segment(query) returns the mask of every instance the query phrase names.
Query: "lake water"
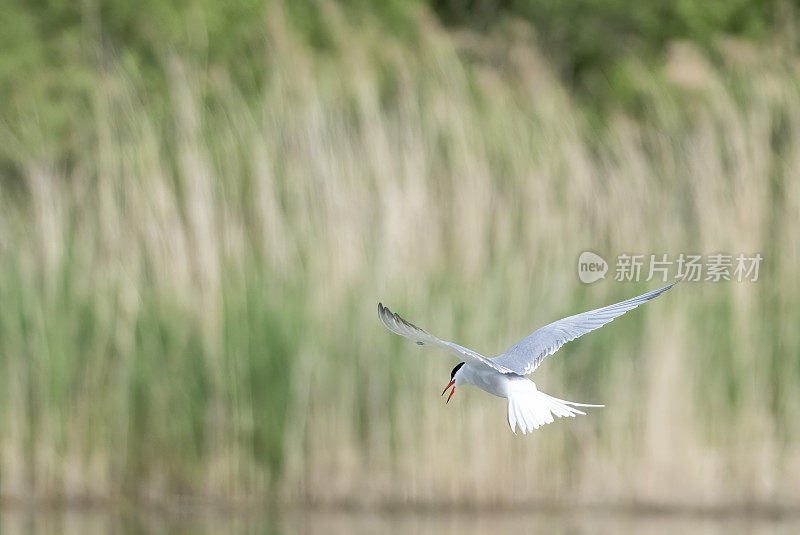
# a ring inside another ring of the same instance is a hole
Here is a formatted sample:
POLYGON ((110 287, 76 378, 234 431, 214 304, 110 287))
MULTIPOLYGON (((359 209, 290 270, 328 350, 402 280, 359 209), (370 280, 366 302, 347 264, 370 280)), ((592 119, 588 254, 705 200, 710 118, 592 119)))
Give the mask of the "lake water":
POLYGON ((370 534, 467 535, 488 533, 492 535, 529 533, 577 535, 586 534, 614 534, 659 535, 693 533, 712 535, 733 534, 800 534, 800 517, 774 519, 733 514, 722 515, 646 514, 591 512, 569 513, 472 513, 468 512, 436 514, 432 513, 304 512, 300 511, 274 515, 247 513, 208 514, 198 510, 174 514, 146 514, 77 510, 22 510, 5 508, 0 513, 0 533, 7 535, 48 535, 52 534, 79 535, 124 534, 248 535, 253 534, 287 535, 370 534))

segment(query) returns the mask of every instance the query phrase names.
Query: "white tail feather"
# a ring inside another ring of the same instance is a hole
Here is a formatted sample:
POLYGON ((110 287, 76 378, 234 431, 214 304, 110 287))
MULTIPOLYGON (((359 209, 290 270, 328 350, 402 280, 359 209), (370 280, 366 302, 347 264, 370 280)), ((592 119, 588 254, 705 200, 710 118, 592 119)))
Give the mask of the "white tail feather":
POLYGON ((516 389, 508 398, 508 422, 512 431, 516 434, 516 426, 524 434, 554 421, 554 417, 573 417, 577 415, 585 415, 586 413, 574 407, 603 407, 604 405, 585 404, 568 401, 553 397, 537 390, 533 382, 528 382, 529 386, 516 389))

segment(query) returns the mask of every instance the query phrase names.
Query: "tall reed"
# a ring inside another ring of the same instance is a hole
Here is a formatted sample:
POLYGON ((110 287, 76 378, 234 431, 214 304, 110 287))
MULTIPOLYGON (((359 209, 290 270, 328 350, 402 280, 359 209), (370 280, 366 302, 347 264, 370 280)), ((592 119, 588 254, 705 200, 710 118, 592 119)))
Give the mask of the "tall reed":
POLYGON ((376 25, 353 26, 332 9, 327 24, 334 48, 321 53, 299 40, 276 8, 268 19, 262 93, 256 101, 240 93, 225 71, 178 53, 165 58, 167 105, 145 90, 136 69, 121 61, 106 62, 94 72, 90 102, 70 128, 72 148, 66 156, 51 147, 35 122, 0 125, 8 171, 0 195, 0 488, 3 495, 81 499, 125 495, 149 499, 185 493, 224 499, 251 498, 320 503, 493 504, 642 502, 680 504, 798 503, 800 470, 800 357, 800 295, 794 284, 800 274, 800 102, 795 65, 777 59, 765 66, 678 64, 669 79, 641 77, 636 111, 616 111, 595 121, 558 81, 522 26, 495 40, 447 33, 423 16, 414 44, 384 35, 376 25), (378 300, 432 332, 493 356, 543 323, 642 292, 659 284, 604 281, 585 287, 576 276, 577 255, 591 249, 611 260, 619 253, 761 253, 765 258, 758 283, 688 283, 550 357, 532 378, 549 394, 608 406, 586 417, 546 427, 523 439, 508 432, 503 401, 463 388, 446 407, 438 395, 454 362, 392 336, 377 321, 378 300))

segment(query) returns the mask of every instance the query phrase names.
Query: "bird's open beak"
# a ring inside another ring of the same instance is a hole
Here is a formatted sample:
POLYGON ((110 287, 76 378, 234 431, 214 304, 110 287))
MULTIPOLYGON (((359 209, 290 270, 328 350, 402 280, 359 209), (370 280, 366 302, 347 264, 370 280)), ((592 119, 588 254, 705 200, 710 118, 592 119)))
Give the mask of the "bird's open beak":
POLYGON ((447 399, 447 403, 449 403, 449 401, 453 394, 455 390, 454 383, 455 383, 455 379, 451 379, 451 380, 445 388, 442 393, 442 397, 448 389, 452 386, 453 386, 453 388, 449 395, 447 399))

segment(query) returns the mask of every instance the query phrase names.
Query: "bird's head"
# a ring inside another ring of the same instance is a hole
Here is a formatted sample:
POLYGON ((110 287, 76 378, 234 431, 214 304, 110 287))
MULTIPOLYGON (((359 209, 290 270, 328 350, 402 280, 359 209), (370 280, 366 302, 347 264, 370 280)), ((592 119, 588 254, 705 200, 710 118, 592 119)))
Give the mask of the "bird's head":
POLYGON ((448 403, 455 391, 456 386, 462 383, 460 375, 459 377, 459 372, 464 364, 464 362, 461 362, 452 369, 450 377, 450 381, 443 391, 442 396, 446 393, 449 388, 452 387, 446 403, 448 403))

